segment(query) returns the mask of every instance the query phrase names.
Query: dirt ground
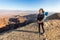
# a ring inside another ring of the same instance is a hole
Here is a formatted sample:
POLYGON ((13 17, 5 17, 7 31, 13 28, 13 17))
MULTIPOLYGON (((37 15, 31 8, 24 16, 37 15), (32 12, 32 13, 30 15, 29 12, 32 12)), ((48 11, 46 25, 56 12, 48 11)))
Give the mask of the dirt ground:
POLYGON ((7 31, 6 33, 1 33, 0 36, 0 40, 60 40, 60 20, 49 20, 44 23, 45 32, 42 36, 41 34, 39 38, 38 27, 38 26, 36 22, 32 23, 20 28, 20 27, 11 31, 7 31))

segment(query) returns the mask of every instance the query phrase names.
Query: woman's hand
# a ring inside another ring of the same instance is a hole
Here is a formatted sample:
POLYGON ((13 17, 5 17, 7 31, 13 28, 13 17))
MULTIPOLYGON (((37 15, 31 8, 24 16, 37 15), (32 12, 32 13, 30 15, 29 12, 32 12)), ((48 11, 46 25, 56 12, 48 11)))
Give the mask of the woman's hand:
POLYGON ((40 23, 39 19, 38 22, 39 23, 40 23))
POLYGON ((44 22, 44 20, 40 21, 38 19, 38 23, 40 23, 44 22))
POLYGON ((43 20, 39 22, 41 22, 41 23, 45 21, 43 20))
POLYGON ((38 23, 42 23, 43 22, 38 20, 38 23))

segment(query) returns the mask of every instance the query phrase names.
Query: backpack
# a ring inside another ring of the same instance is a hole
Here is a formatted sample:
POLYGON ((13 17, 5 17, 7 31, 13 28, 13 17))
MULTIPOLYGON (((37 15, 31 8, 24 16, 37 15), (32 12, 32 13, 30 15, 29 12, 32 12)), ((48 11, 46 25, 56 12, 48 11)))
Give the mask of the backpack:
POLYGON ((45 12, 44 15, 44 20, 45 22, 47 15, 48 17, 48 12, 45 12))

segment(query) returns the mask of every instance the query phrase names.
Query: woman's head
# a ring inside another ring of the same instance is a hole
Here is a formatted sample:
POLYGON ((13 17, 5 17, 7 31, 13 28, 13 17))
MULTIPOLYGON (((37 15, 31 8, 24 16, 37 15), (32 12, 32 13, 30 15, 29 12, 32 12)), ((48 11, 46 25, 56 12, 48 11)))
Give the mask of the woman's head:
POLYGON ((44 13, 44 12, 43 8, 40 8, 39 11, 40 15, 42 13, 44 13))

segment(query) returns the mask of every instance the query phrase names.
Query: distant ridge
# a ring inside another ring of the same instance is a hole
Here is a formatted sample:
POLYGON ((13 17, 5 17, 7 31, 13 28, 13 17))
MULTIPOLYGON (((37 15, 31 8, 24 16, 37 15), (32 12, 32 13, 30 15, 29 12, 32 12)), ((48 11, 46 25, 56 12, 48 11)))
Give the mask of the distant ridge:
POLYGON ((60 19, 60 13, 55 13, 51 15, 46 18, 50 20, 51 19, 60 19))

